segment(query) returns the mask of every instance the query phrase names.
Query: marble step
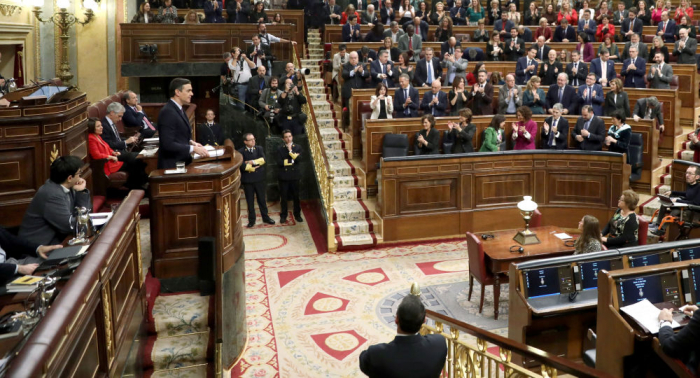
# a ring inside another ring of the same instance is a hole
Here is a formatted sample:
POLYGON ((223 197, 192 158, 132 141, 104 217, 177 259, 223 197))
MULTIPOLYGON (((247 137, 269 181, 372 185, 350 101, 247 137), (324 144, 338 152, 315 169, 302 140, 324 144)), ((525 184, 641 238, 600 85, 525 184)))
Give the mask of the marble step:
POLYGON ((661 176, 661 181, 663 184, 664 185, 670 186, 672 181, 672 176, 669 174, 665 174, 661 176))
POLYGON ((330 150, 341 150, 345 148, 345 144, 343 140, 327 140, 329 141, 324 140, 322 143, 324 147, 327 151, 330 150))
POLYGON ((337 188, 333 188, 334 201, 344 201, 351 200, 362 199, 362 189, 358 187, 345 188, 343 187, 337 188))
POLYGON ((308 86, 308 83, 307 86, 309 90, 310 93, 315 93, 326 94, 326 87, 324 86, 316 86, 318 85, 312 86, 308 86))
POLYGON ((317 59, 319 60, 323 59, 323 52, 321 51, 317 52, 309 52, 309 57, 313 59, 317 59))
POLYGON ((335 176, 349 176, 354 174, 354 168, 346 161, 330 161, 329 164, 331 170, 335 176))
POLYGON ((367 234, 373 232, 376 226, 375 222, 372 220, 359 220, 357 221, 334 222, 335 231, 335 235, 338 236, 356 235, 367 234))
POLYGON ((318 67, 319 65, 319 61, 314 59, 301 59, 301 63, 303 67, 311 68, 312 67, 318 67))
POLYGON ((652 198, 640 206, 643 215, 649 217, 653 216, 654 212, 660 208, 661 204, 658 198, 659 197, 652 197, 652 198))
POLYGON ((325 151, 327 157, 329 161, 346 160, 352 158, 348 152, 349 151, 343 150, 332 150, 326 149, 325 151))
POLYGON ((335 119, 330 118, 332 119, 325 118, 327 119, 321 119, 317 118, 317 123, 320 129, 321 128, 335 128, 337 123, 335 119))
POLYGON ((681 160, 689 161, 693 161, 694 153, 694 151, 692 150, 686 149, 688 150, 682 150, 677 153, 677 158, 681 160))
POLYGON ((654 194, 657 194, 664 193, 671 190, 671 189, 670 185, 665 185, 665 184, 663 185, 658 185, 658 186, 654 188, 654 194))
POLYGON ((341 140, 342 138, 342 132, 335 128, 326 127, 328 128, 320 128, 319 131, 323 140, 324 144, 326 141, 330 141, 341 140))
POLYGON ((333 182, 334 188, 347 187, 353 187, 357 185, 358 185, 358 180, 357 176, 334 176, 333 182))
POLYGON ((307 98, 307 100, 310 99, 312 102, 313 103, 317 101, 319 102, 322 101, 327 101, 327 94, 323 93, 317 93, 319 92, 313 93, 315 92, 309 92, 309 98, 307 98))
POLYGON ((322 111, 330 111, 331 109, 331 105, 328 101, 322 100, 320 101, 312 101, 312 105, 314 109, 315 112, 322 111))
POLYGON ((333 203, 333 217, 334 221, 339 222, 350 221, 365 220, 369 217, 370 213, 369 212, 360 201, 337 201, 333 203))
POLYGON ((321 42, 321 38, 319 37, 308 37, 308 45, 311 46, 316 46, 320 44, 321 42))
POLYGON ((376 238, 373 233, 366 233, 368 234, 350 235, 336 236, 336 242, 339 248, 355 247, 372 246, 376 245, 376 238))
POLYGON ((333 117, 333 111, 331 110, 324 110, 322 109, 318 110, 314 108, 314 112, 318 120, 319 119, 332 119, 333 117))
POLYGON ((306 80, 308 88, 315 87, 325 87, 325 84, 323 79, 319 78, 307 78, 306 80))

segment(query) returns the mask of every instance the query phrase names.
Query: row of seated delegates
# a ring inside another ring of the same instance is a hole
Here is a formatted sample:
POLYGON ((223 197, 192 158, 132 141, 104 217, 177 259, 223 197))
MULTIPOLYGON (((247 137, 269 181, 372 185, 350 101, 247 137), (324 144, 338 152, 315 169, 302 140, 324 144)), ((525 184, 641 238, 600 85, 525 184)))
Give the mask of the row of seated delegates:
MULTIPOLYGON (((700 180, 700 169, 696 166, 689 166, 685 171, 686 191, 668 191, 662 194, 667 196, 671 196, 674 203, 695 205, 696 206, 700 206, 700 186, 697 181, 700 180)), ((669 209, 669 207, 662 205, 659 210, 657 218, 650 224, 650 229, 652 233, 660 236, 665 234, 665 230, 669 222, 663 222, 664 218, 668 215, 675 217, 679 217, 681 210, 677 208, 669 209)))
MULTIPOLYGON (((224 19, 223 14, 224 5, 221 0, 203 0, 199 6, 204 12, 204 17, 201 21, 204 23, 247 23, 269 22, 273 24, 282 24, 284 21, 280 13, 274 14, 272 20, 268 22, 268 16, 264 9, 264 2, 258 2, 253 5, 247 0, 233 0, 226 2, 226 8, 228 20, 224 19)), ((155 13, 151 12, 152 7, 149 2, 142 3, 139 7, 139 11, 134 16, 131 21, 133 23, 157 23, 174 24, 181 23, 177 13, 177 9, 172 0, 164 0, 164 3, 159 7, 155 13)), ((195 10, 190 10, 186 15, 182 23, 189 24, 196 23, 200 23, 200 18, 195 10)))

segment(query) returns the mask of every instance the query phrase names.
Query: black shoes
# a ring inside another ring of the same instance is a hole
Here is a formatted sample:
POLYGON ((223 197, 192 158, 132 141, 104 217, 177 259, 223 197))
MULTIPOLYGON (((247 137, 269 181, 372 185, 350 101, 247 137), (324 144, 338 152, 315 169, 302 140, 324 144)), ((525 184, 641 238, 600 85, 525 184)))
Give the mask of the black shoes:
POLYGON ((280 218, 280 224, 284 224, 288 221, 287 220, 286 218, 280 218))
POLYGON ((273 225, 275 224, 275 221, 268 217, 268 218, 263 220, 263 222, 268 224, 273 225))
POLYGON ((301 216, 300 213, 299 215, 295 215, 294 217, 297 222, 301 223, 305 222, 304 221, 301 216))
POLYGON ((255 226, 255 222, 249 222, 247 226, 249 228, 253 228, 255 226))

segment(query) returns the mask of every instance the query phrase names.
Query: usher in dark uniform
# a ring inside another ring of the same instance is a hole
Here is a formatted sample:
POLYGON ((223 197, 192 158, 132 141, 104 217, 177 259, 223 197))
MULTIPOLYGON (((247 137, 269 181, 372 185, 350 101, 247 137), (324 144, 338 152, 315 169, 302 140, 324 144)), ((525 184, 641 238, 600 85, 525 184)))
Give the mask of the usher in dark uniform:
POLYGON ((278 150, 277 164, 279 168, 279 172, 278 176, 281 199, 280 208, 281 206, 280 219, 281 224, 285 222, 288 214, 288 202, 291 195, 293 202, 293 212, 294 218, 298 221, 302 221, 299 194, 299 186, 300 174, 297 161, 298 156, 303 151, 299 145, 292 143, 291 152, 297 155, 292 156, 286 145, 281 146, 278 150))
POLYGON ((237 150, 243 155, 244 162, 241 167, 241 178, 248 208, 248 213, 249 227, 252 227, 256 221, 256 215, 254 205, 254 196, 257 196, 257 202, 260 209, 263 222, 271 220, 268 215, 268 210, 266 204, 266 184, 265 165, 260 166, 253 172, 249 172, 245 170, 246 166, 245 161, 250 161, 265 157, 262 147, 254 145, 252 153, 248 147, 237 150))

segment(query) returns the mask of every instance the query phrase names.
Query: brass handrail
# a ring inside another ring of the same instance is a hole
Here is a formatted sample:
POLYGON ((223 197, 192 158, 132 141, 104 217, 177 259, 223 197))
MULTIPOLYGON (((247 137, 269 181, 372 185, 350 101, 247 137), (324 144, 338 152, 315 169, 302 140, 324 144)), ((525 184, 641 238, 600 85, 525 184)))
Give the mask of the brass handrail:
MULTIPOLYGON (((303 105, 302 110, 307 116, 306 131, 316 174, 319 185, 321 199, 323 204, 323 209, 326 216, 327 236, 327 245, 329 251, 335 251, 335 229, 333 225, 333 199, 334 175, 331 171, 327 156, 314 111, 313 106, 310 106, 311 98, 305 77, 302 77, 303 85, 303 92, 307 99, 307 103, 303 105)), ((301 62, 297 53, 297 45, 292 45, 293 59, 293 63, 296 68, 301 68, 301 62)))

